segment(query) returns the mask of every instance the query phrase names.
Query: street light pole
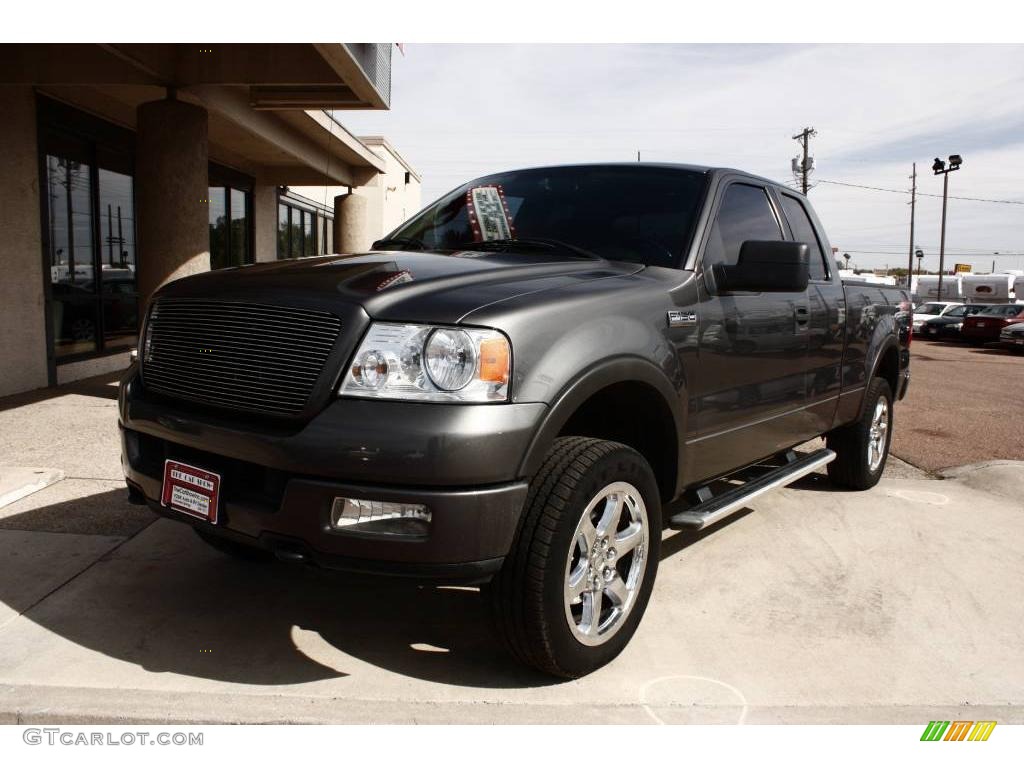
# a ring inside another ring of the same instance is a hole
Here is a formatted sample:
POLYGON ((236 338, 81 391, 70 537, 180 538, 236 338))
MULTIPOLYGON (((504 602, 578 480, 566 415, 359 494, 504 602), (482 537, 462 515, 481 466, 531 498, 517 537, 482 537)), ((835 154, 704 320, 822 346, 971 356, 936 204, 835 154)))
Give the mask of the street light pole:
POLYGON ((907 289, 911 289, 913 270, 914 244, 915 213, 916 203, 916 164, 914 162, 912 176, 912 190, 910 225, 910 236, 907 279, 907 289))
POLYGON ((935 175, 944 175, 940 246, 939 276, 937 290, 937 300, 943 300, 942 289, 944 270, 944 258, 948 193, 948 173, 959 170, 962 164, 962 156, 954 154, 948 157, 949 165, 939 158, 935 158, 932 168, 935 175))
POLYGON ((941 222, 940 250, 939 261, 938 294, 939 301, 942 301, 942 287, 944 271, 944 257, 946 230, 946 223, 948 192, 948 172, 944 174, 943 199, 941 222))

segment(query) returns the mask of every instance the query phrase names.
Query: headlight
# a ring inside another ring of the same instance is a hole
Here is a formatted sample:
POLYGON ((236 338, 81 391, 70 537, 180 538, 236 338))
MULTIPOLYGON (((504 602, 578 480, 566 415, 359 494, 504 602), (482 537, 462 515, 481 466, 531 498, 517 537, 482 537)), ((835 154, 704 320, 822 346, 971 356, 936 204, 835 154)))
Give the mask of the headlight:
POLYGON ((373 323, 342 380, 338 393, 347 396, 428 401, 507 402, 511 363, 511 350, 507 338, 498 331, 481 329, 427 326, 392 323, 373 323))

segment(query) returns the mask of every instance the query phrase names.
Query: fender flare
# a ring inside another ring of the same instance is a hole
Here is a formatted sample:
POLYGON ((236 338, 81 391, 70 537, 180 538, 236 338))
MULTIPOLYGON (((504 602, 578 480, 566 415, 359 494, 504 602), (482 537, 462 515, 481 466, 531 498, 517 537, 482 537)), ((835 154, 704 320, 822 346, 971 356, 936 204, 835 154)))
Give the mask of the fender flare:
POLYGON ((678 451, 676 471, 677 475, 676 486, 680 475, 682 448, 680 437, 684 434, 685 419, 680 394, 662 370, 644 358, 636 357, 618 357, 600 361, 589 367, 567 384, 553 400, 534 434, 519 468, 518 477, 533 477, 558 434, 576 410, 593 395, 611 385, 634 382, 648 385, 657 391, 672 415, 678 451))
POLYGON ((865 386, 869 385, 871 380, 876 374, 883 357, 890 348, 894 348, 899 355, 898 332, 897 325, 890 314, 880 319, 874 330, 865 358, 866 362, 865 371, 865 386))

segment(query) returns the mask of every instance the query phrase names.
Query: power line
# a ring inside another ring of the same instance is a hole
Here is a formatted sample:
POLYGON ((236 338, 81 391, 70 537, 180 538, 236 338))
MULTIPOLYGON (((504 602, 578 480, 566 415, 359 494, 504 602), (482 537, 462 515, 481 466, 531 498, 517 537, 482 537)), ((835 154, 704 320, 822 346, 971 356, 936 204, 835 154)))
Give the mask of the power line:
MULTIPOLYGON (((910 191, 850 183, 831 180, 827 180, 818 178, 816 182, 855 188, 906 195, 911 195, 910 191)), ((953 199, 969 201, 1018 205, 1024 205, 1024 201, 991 199, 957 196, 949 196, 949 199, 953 199)), ((943 196, 939 194, 925 193, 918 191, 916 195, 938 198, 943 196)))

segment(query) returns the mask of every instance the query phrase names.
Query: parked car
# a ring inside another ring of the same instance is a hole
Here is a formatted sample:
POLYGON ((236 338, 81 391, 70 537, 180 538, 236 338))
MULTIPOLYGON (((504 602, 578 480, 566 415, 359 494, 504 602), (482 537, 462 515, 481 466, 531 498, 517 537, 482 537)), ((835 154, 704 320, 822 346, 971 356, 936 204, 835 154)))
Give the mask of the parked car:
POLYGON ((935 340, 960 340, 960 334, 964 318, 979 313, 990 305, 978 304, 971 304, 956 307, 948 311, 945 315, 929 320, 922 324, 918 334, 920 338, 935 340))
POLYGON ((913 314, 913 329, 915 333, 920 331, 923 324, 927 321, 944 315, 951 310, 965 305, 959 302, 926 302, 914 307, 913 314))
POLYGON ((1001 346, 1019 354, 1024 354, 1024 322, 1005 326, 1000 332, 999 341, 1001 346))
POLYGON ((663 528, 700 529, 737 512, 758 495, 825 466, 835 486, 864 490, 877 484, 886 464, 896 403, 909 385, 910 295, 904 290, 839 278, 829 243, 806 198, 785 186, 732 169, 632 164, 541 168, 492 175, 457 188, 362 254, 279 261, 192 276, 167 284, 155 294, 145 321, 139 358, 119 387, 119 417, 129 498, 194 529, 205 542, 226 552, 373 573, 483 583, 497 632, 517 659, 554 675, 575 678, 607 663, 623 649, 641 621, 654 585, 663 528), (748 482, 712 492, 712 481, 750 468, 748 482), (827 446, 801 455, 791 449, 822 434, 827 446), (662 506, 676 500, 685 508, 662 520, 662 506))
POLYGON ((999 340, 1001 330, 1005 327, 1019 322, 1024 321, 1024 305, 1017 304, 989 305, 985 310, 965 319, 961 332, 961 336, 973 344, 978 345, 999 340))

